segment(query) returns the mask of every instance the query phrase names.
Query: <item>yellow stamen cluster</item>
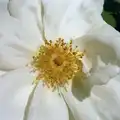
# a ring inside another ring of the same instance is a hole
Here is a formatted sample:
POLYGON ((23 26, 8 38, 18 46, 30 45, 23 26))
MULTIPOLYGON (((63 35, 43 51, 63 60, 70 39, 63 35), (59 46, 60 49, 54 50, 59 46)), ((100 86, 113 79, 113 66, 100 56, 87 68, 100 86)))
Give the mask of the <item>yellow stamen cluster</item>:
POLYGON ((59 88, 59 87, 63 87, 65 88, 69 81, 70 80, 74 77, 77 72, 80 71, 82 72, 83 65, 81 60, 84 55, 84 53, 77 50, 77 48, 73 49, 72 46, 72 41, 69 42, 71 43, 65 43, 64 40, 65 39, 59 38, 55 41, 48 41, 46 40, 44 45, 41 45, 37 52, 36 53, 33 57, 33 59, 31 63, 32 67, 35 72, 37 72, 36 81, 43 80, 44 85, 48 85, 46 86, 53 89, 53 90, 59 88))

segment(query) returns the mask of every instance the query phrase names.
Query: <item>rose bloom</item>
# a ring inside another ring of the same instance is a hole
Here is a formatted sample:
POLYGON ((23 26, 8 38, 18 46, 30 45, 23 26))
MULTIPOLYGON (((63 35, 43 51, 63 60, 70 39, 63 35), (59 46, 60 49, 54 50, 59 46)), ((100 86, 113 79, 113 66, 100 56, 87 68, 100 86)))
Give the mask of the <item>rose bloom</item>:
POLYGON ((106 23, 104 21, 101 16, 104 0, 29 0, 0 0, 0 71, 0 120, 120 120, 120 93, 119 95, 120 87, 120 67, 120 33, 106 23))

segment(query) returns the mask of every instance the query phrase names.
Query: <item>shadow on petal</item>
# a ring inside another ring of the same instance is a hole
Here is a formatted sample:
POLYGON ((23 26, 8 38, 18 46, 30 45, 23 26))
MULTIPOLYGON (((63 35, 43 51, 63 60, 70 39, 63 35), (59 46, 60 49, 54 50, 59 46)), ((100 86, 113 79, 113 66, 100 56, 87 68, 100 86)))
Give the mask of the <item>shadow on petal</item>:
POLYGON ((75 119, 72 112, 68 106, 69 118, 69 120, 75 120, 75 119))
POLYGON ((92 89, 94 85, 101 85, 105 84, 101 79, 101 78, 109 79, 103 76, 103 78, 101 75, 101 70, 100 73, 96 74, 98 73, 93 73, 89 76, 85 76, 84 78, 81 78, 81 73, 78 73, 74 78, 72 82, 72 92, 75 98, 79 100, 80 101, 84 100, 85 99, 90 96, 91 90, 92 89))
POLYGON ((90 91, 91 87, 90 82, 88 81, 89 80, 84 77, 85 78, 81 78, 81 73, 78 73, 74 78, 72 82, 72 92, 75 97, 79 100, 81 101, 90 95, 90 91))

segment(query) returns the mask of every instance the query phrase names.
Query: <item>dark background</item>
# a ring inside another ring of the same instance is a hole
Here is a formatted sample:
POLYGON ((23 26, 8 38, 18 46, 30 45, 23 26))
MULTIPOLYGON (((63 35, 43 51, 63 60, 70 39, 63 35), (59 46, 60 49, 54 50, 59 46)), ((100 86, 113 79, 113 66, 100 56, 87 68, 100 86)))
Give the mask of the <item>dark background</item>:
POLYGON ((120 3, 114 0, 105 0, 104 9, 104 10, 102 14, 103 18, 107 23, 111 25, 117 30, 120 32, 120 3))

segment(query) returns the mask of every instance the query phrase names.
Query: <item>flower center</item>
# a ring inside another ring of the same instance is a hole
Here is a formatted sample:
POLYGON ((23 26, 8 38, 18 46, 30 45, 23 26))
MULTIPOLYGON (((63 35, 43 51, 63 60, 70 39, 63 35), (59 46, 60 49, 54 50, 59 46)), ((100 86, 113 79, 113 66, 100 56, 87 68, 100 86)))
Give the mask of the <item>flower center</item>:
POLYGON ((66 88, 67 83, 68 85, 69 80, 73 79, 73 78, 79 70, 83 74, 84 74, 82 70, 83 69, 82 58, 84 55, 84 53, 77 50, 77 48, 73 49, 72 46, 72 41, 68 42, 70 43, 65 43, 64 40, 65 39, 59 38, 57 40, 53 42, 52 40, 48 41, 46 40, 44 45, 41 45, 40 47, 33 57, 31 64, 33 71, 37 73, 35 82, 41 80, 42 80, 45 86, 46 84, 48 88, 52 88, 54 90, 60 87, 66 88))
POLYGON ((54 62, 57 66, 61 66, 62 65, 64 60, 63 60, 61 56, 58 56, 53 60, 54 62))

